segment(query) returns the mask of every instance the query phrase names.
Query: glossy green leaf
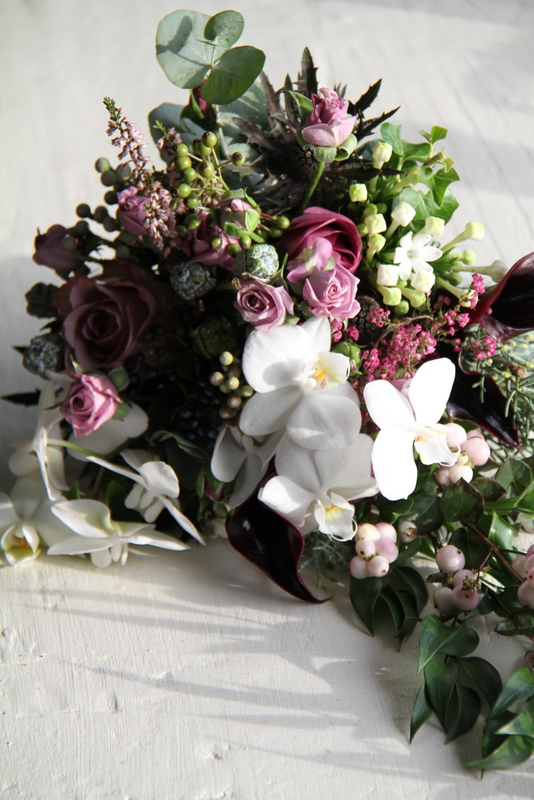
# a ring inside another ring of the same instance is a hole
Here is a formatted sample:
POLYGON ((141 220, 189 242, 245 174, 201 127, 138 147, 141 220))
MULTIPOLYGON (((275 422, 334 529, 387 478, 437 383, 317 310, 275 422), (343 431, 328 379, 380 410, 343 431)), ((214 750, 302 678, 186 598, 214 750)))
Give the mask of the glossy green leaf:
POLYGON ((194 88, 200 84, 214 62, 223 53, 223 49, 205 41, 204 30, 209 19, 207 15, 195 11, 179 10, 164 17, 159 23, 156 36, 156 55, 159 63, 169 80, 174 84, 182 88, 194 88))
POLYGON ((401 546, 398 557, 395 562, 395 566, 398 567, 404 566, 405 562, 417 554, 422 543, 422 539, 417 538, 405 546, 401 546))
POLYGON ((475 522, 479 519, 483 512, 484 506, 484 502, 482 497, 478 491, 468 483, 462 479, 456 483, 449 485, 443 494, 441 502, 442 511, 446 520, 454 522, 459 521, 466 523, 469 522, 475 522))
POLYGON ((438 652, 453 656, 464 656, 468 655, 476 649, 479 643, 479 635, 473 630, 465 622, 455 628, 456 635, 440 647, 438 652))
POLYGON ((415 602, 415 607, 418 615, 422 611, 428 600, 428 591, 426 583, 419 572, 411 567, 406 567, 402 566, 397 568, 391 573, 393 577, 398 578, 413 597, 415 602))
POLYGON ((388 608, 395 628, 395 635, 398 636, 404 625, 406 618, 403 606, 396 592, 389 586, 385 586, 382 591, 380 597, 382 601, 384 601, 388 608))
POLYGON ((504 495, 505 491, 504 487, 496 480, 494 479, 482 477, 478 477, 471 482, 471 485, 479 491, 485 502, 491 502, 499 500, 504 495))
POLYGON ((204 33, 206 39, 226 48, 232 47, 242 34, 244 26, 244 19, 240 13, 233 11, 222 11, 209 19, 205 26, 204 33))
POLYGON ((456 684, 457 674, 457 669, 455 664, 451 662, 445 663, 433 659, 425 665, 424 671, 426 698, 428 703, 438 718, 444 730, 447 730, 447 713, 451 697, 456 684))
POLYGON ((498 624, 495 631, 501 635, 506 636, 511 636, 522 635, 530 637, 534 637, 534 609, 527 608, 518 611, 508 618, 498 624))
POLYGON ((420 688, 417 695, 412 713, 410 725, 410 743, 421 726, 429 719, 433 712, 426 698, 425 685, 423 684, 420 688))
POLYGON ((485 758, 469 763, 468 766, 482 770, 503 769, 508 769, 525 761, 534 753, 534 740, 528 737, 520 736, 508 736, 502 744, 485 758))
POLYGON ((445 139, 448 133, 447 129, 440 126, 433 126, 429 134, 423 130, 419 130, 418 133, 429 142, 433 144, 437 141, 445 139))
POLYGON ((528 736, 534 739, 534 701, 531 701, 525 710, 520 713, 512 720, 498 730, 499 734, 515 735, 528 736))
POLYGON ((413 498, 411 497, 392 503, 388 502, 382 510, 381 508, 381 519, 388 522, 393 523, 401 516, 408 514, 413 504, 413 498))
POLYGON ((491 519, 491 525, 488 533, 488 537, 491 542, 506 550, 512 549, 514 536, 512 528, 507 521, 503 519, 494 512, 491 519))
POLYGON ((362 580, 351 578, 350 587, 350 597, 352 605, 358 616, 371 635, 374 635, 374 615, 377 601, 383 588, 383 579, 370 577, 362 580))
POLYGON ((495 717, 515 703, 520 701, 527 700, 534 696, 534 677, 528 667, 524 667, 517 671, 510 679, 505 686, 493 708, 488 718, 490 720, 495 717))
POLYGON ((440 207, 444 199, 445 193, 449 185, 452 183, 460 180, 459 174, 453 169, 446 170, 444 169, 439 169, 434 175, 434 180, 432 188, 432 192, 434 200, 440 207))
POLYGON ((513 458, 509 458, 499 469, 494 478, 507 490, 513 483, 523 488, 528 486, 532 480, 532 473, 528 465, 523 461, 513 458))
POLYGON ((463 552, 465 557, 465 566, 469 569, 478 569, 485 560, 489 550, 488 546, 473 532, 464 528, 458 528, 452 535, 449 540, 449 544, 453 544, 463 552))
POLYGON ((254 82, 262 70, 265 60, 265 54, 260 50, 250 46, 241 46, 225 51, 213 67, 207 79, 202 88, 202 96, 208 103, 221 105, 232 103, 244 94, 254 82))
POLYGON ((460 737, 472 729, 477 720, 481 710, 481 701, 477 692, 470 688, 461 685, 457 683, 455 687, 456 713, 456 719, 447 737, 446 742, 448 743, 460 737))
POLYGON ((418 673, 429 662, 436 653, 459 656, 466 655, 475 649, 479 640, 478 635, 465 623, 453 628, 444 624, 436 614, 429 614, 422 620, 419 643, 419 656, 418 673))
POLYGON ((462 670, 464 670, 473 684, 484 696, 488 704, 489 708, 492 708, 502 690, 502 682, 499 673, 493 665, 481 657, 473 656, 468 658, 462 657, 457 660, 462 670))

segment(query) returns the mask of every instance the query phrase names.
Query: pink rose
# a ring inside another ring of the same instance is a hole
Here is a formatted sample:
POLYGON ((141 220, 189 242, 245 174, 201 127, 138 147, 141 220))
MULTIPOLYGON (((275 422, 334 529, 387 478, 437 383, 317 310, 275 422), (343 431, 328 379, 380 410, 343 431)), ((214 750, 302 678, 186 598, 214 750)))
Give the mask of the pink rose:
POLYGON ((143 236, 148 235, 148 231, 144 226, 144 221, 147 216, 146 206, 149 202, 148 198, 138 194, 138 188, 131 186, 118 193, 117 197, 119 208, 119 220, 122 226, 127 232, 137 236, 143 236))
POLYGON ((360 235, 354 223, 347 216, 319 207, 312 206, 306 209, 302 215, 292 220, 291 225, 280 241, 288 254, 289 259, 293 259, 304 250, 311 247, 316 239, 325 238, 331 243, 336 258, 336 262, 353 274, 361 260, 362 246, 360 235))
POLYGON ((348 116, 347 112, 348 106, 347 102, 337 95, 335 91, 325 88, 321 88, 318 94, 312 94, 313 109, 305 125, 301 130, 301 134, 304 140, 316 146, 327 147, 336 147, 346 141, 351 134, 356 120, 356 116, 348 116))
POLYGON ((75 436, 85 436, 90 434, 114 416, 121 402, 116 388, 110 379, 101 375, 82 374, 71 386, 65 399, 61 405, 60 410, 64 418, 73 428, 75 436))
POLYGON ((62 225, 57 224, 52 226, 43 234, 38 234, 34 239, 35 249, 33 260, 38 264, 50 267, 60 272, 69 272, 81 263, 80 258, 64 248, 61 243, 65 236, 70 235, 68 230, 62 225))
POLYGON ((211 224, 209 212, 203 210, 200 214, 201 221, 201 225, 194 230, 188 232, 182 246, 183 251, 187 255, 189 260, 208 266, 213 265, 229 266, 235 258, 228 253, 228 247, 230 243, 234 243, 239 240, 235 237, 229 237, 224 233, 220 227, 211 224), (215 236, 219 236, 223 242, 219 248, 215 248, 211 245, 210 239, 215 236))
POLYGON ((105 275, 94 278, 76 276, 63 285, 54 295, 54 304, 63 318, 62 335, 75 360, 86 369, 105 370, 120 366, 133 349, 150 322, 157 308, 156 299, 147 286, 142 271, 133 266, 112 263, 105 275), (108 279, 115 267, 129 276, 130 280, 108 279))
POLYGON ((315 240, 313 246, 304 252, 292 262, 288 264, 289 271, 287 277, 290 282, 303 282, 302 295, 309 305, 311 312, 317 316, 326 316, 333 320, 344 321, 355 316, 360 310, 360 304, 355 298, 359 280, 350 273, 342 266, 336 262, 336 254, 330 242, 326 239, 319 238, 315 240))
POLYGON ((269 331, 273 328, 283 324, 287 313, 293 314, 293 302, 284 287, 276 287, 253 280, 242 281, 235 305, 245 321, 253 325, 259 330, 269 331))

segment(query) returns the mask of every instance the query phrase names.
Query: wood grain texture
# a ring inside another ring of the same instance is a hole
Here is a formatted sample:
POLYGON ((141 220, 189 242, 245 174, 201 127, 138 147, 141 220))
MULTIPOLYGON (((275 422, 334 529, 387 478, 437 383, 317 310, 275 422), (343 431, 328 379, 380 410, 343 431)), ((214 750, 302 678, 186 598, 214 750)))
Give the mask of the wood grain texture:
MULTIPOLYGON (((319 608, 289 598, 220 540, 181 554, 147 550, 121 567, 98 570, 82 560, 45 558, 17 570, 0 567, 0 635, 2 698, 0 793, 2 799, 129 800, 296 800, 372 798, 532 798, 534 775, 531 763, 505 774, 487 774, 482 783, 461 765, 479 754, 463 741, 443 747, 443 734, 431 723, 408 745, 409 716, 416 687, 416 643, 410 641, 399 656, 392 645, 371 639, 357 626, 345 589, 319 608)), ((464 181, 454 189, 462 205, 449 233, 452 239, 469 219, 483 222, 488 235, 476 248, 483 264, 499 257, 510 263, 534 248, 534 53, 532 46, 534 7, 528 0, 313 0, 237 2, 229 4, 247 17, 243 41, 266 50, 268 74, 278 86, 287 70, 296 75, 302 47, 309 45, 319 69, 322 86, 346 81, 353 98, 381 76, 384 84, 377 112, 401 104, 398 116, 409 138, 437 123, 449 127, 447 149, 464 181)), ((2 393, 33 389, 37 381, 21 370, 18 356, 8 349, 37 334, 38 322, 25 316, 23 295, 34 282, 54 280, 53 274, 30 261, 35 227, 74 223, 77 202, 101 203, 102 191, 92 165, 97 156, 113 154, 105 135, 106 116, 101 97, 111 95, 142 128, 149 110, 164 101, 179 102, 183 95, 169 84, 154 59, 153 36, 159 18, 177 7, 176 0, 5 0, 0 7, 0 73, 3 83, 0 218, 3 289, 0 295, 2 393)), ((32 412, 3 407, 0 445, 5 463, 11 440, 29 435, 34 423, 32 412)), ((516 642, 511 663, 504 651, 510 644, 490 635, 481 622, 483 646, 504 670, 519 666, 524 647, 516 642)), ((206 0, 198 8, 211 15, 227 5, 206 0)), ((8 490, 11 480, 4 464, 0 482, 8 490)))

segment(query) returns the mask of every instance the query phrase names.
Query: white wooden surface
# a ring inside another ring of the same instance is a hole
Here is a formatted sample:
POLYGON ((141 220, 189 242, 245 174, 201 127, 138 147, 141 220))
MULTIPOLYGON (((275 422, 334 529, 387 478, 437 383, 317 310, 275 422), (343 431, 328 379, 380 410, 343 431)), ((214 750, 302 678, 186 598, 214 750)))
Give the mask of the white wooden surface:
MULTIPOLYGON (((81 560, 44 558, 18 570, 0 567, 0 636, 2 701, 0 795, 4 799, 257 800, 336 798, 531 798, 534 793, 534 766, 527 764, 510 773, 487 774, 482 782, 462 764, 479 753, 464 741, 444 747, 442 733, 432 723, 420 732, 411 747, 406 743, 411 705, 419 680, 415 674, 416 646, 411 641, 399 656, 390 644, 371 639, 358 628, 344 589, 322 607, 310 607, 286 596, 219 539, 185 553, 148 552, 119 567, 99 571, 81 560)), ((528 0, 305 0, 220 3, 206 0, 197 8, 210 14, 229 6, 246 14, 244 40, 267 52, 267 71, 277 85, 288 70, 295 76, 303 46, 311 47, 323 86, 346 81, 352 98, 381 76, 384 84, 376 112, 401 104, 397 117, 410 137, 436 123, 449 127, 448 150, 464 180, 455 190, 462 204, 450 238, 471 219, 484 223, 488 236, 476 247, 483 264, 499 257, 510 263, 534 248, 534 5, 528 0)), ((182 95, 166 80, 153 55, 153 36, 159 19, 179 6, 173 0, 4 0, 0 3, 1 149, 0 229, 3 290, 0 294, 2 393, 33 389, 35 382, 9 348, 37 334, 38 321, 25 317, 23 294, 36 280, 52 280, 52 273, 31 263, 34 228, 75 221, 74 206, 84 200, 96 206, 103 194, 92 164, 99 155, 110 155, 102 97, 110 94, 141 127, 149 110, 164 101, 179 102, 182 95)), ((33 425, 33 413, 3 405, 0 425, 2 462, 0 488, 9 490, 11 481, 5 464, 11 440, 27 436, 33 425)), ((502 643, 481 627, 483 646, 509 672, 519 665, 523 648, 517 644, 510 664, 502 643)))

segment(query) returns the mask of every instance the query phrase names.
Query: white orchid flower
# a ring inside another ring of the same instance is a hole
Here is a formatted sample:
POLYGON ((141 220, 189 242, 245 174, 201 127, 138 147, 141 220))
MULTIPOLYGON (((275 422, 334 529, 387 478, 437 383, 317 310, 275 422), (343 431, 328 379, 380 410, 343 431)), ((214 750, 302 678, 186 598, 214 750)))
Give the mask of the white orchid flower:
MULTIPOLYGON (((146 431, 149 422, 147 414, 137 404, 131 404, 130 408, 123 418, 112 418, 91 433, 85 436, 76 436, 72 433, 69 439, 70 443, 100 455, 106 455, 111 452, 118 449, 127 441, 138 437, 146 431)), ((78 460, 85 460, 84 454, 74 448, 70 448, 68 453, 78 460)))
POLYGON ((144 451, 132 450, 122 450, 121 455, 128 465, 134 469, 129 470, 95 456, 88 456, 87 460, 128 478, 136 484, 127 497, 124 504, 128 508, 138 510, 145 520, 150 523, 154 522, 165 507, 180 526, 201 543, 204 544, 202 537, 194 525, 181 511, 177 500, 180 490, 178 479, 173 469, 165 462, 152 460, 150 454, 144 451))
POLYGON ((235 508, 242 504, 252 493, 262 478, 275 451, 283 435, 283 430, 267 437, 259 437, 263 440, 259 443, 251 437, 243 434, 235 427, 225 427, 220 432, 216 442, 211 462, 211 470, 215 478, 226 483, 236 479, 233 493, 228 497, 228 502, 231 507, 235 508))
POLYGON ((372 456, 373 470, 381 493, 390 501, 408 497, 416 486, 417 472, 413 451, 414 447, 425 465, 438 463, 444 466, 451 466, 456 462, 458 451, 453 452, 447 444, 447 427, 438 423, 444 413, 455 377, 455 367, 448 358, 425 362, 419 369, 409 385, 408 392, 409 401, 389 381, 379 380, 367 384, 364 390, 364 396, 369 414, 380 430, 374 444, 372 456))
POLYGON ((15 565, 34 560, 40 553, 41 539, 48 546, 62 541, 72 533, 58 521, 51 511, 53 503, 49 499, 39 471, 34 471, 16 482, 10 496, 0 492, 0 547, 4 550, 5 556, 10 564, 15 565))
POLYGON ((331 338, 330 326, 326 317, 315 317, 300 325, 283 325, 268 332, 256 330, 251 333, 244 348, 243 371, 247 381, 256 392, 246 403, 240 417, 240 429, 248 436, 257 437, 284 430, 301 446, 320 450, 344 448, 354 441, 360 430, 361 416, 357 394, 347 380, 350 367, 350 360, 342 354, 330 352, 331 338))
POLYGON ((52 500, 59 500, 62 496, 61 492, 68 489, 64 472, 64 448, 50 444, 49 440, 56 441, 61 439, 60 422, 62 417, 57 406, 61 403, 63 392, 62 386, 58 389, 54 381, 48 381, 43 387, 40 394, 38 405, 37 427, 32 440, 18 443, 16 452, 12 454, 8 462, 11 472, 18 477, 28 475, 40 469, 41 474, 48 496, 52 500))
POLYGON ((111 519, 110 510, 105 504, 95 500, 82 499, 56 503, 51 510, 61 522, 77 534, 49 548, 48 555, 73 555, 90 554, 91 560, 97 567, 108 567, 112 561, 120 561, 124 565, 128 557, 129 545, 150 545, 176 551, 188 549, 187 545, 171 537, 156 530, 154 524, 115 521, 111 519))
POLYGON ((414 236, 412 232, 409 232, 400 239, 399 244, 395 251, 394 262, 399 265, 399 272, 400 276, 403 280, 407 280, 412 271, 416 272, 433 270, 428 264, 442 257, 442 251, 437 247, 428 245, 432 238, 431 235, 419 233, 414 236))
POLYGON ((322 532, 342 541, 352 539, 355 533, 354 516, 354 506, 348 501, 374 495, 378 490, 376 482, 371 476, 371 452, 374 444, 371 438, 363 434, 359 434, 353 444, 341 450, 316 451, 299 447, 288 436, 284 437, 279 447, 276 458, 277 476, 268 481, 258 494, 259 499, 306 534, 317 528, 322 532))

